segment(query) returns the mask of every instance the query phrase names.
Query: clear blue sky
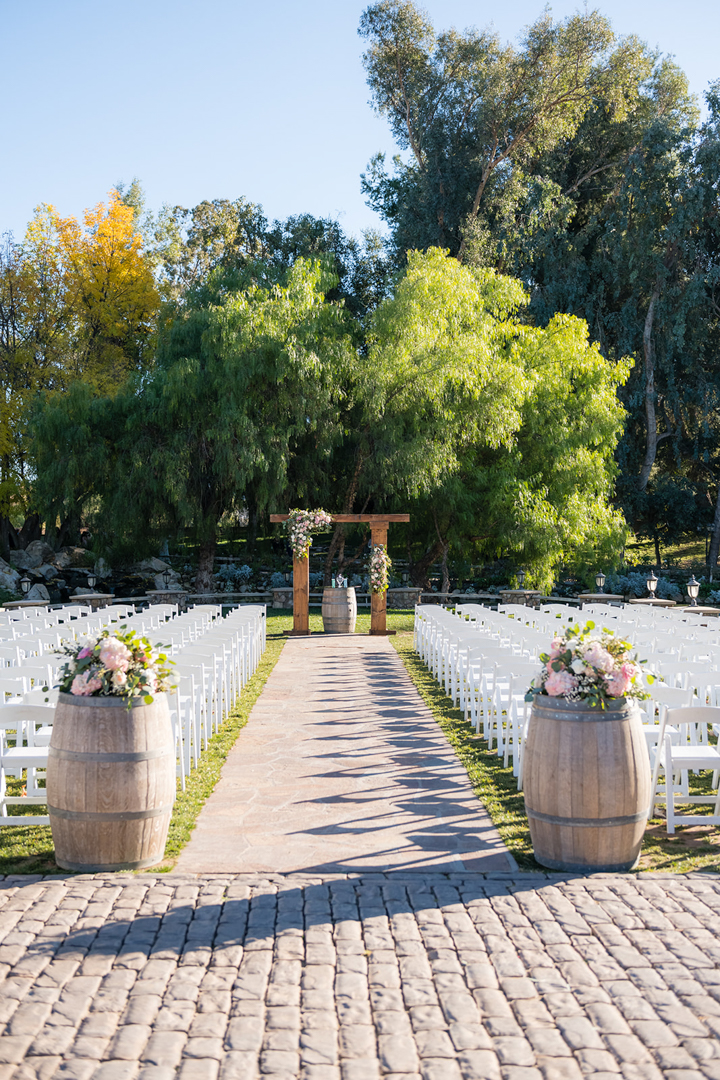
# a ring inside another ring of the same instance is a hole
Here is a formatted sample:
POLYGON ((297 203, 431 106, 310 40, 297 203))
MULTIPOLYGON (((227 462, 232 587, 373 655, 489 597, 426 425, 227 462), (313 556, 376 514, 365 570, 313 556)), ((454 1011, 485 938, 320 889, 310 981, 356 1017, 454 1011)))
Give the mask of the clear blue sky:
MULTIPOLYGON (((0 77, 4 140, 0 177, 0 232, 10 229, 20 238, 36 204, 53 202, 62 214, 76 214, 101 200, 116 182, 138 177, 145 188, 149 207, 156 210, 163 202, 191 206, 206 198, 244 196, 263 205, 270 219, 306 211, 319 216, 337 216, 348 233, 380 223, 363 201, 359 177, 374 151, 395 152, 384 122, 370 110, 357 28, 365 3, 354 0, 127 0, 117 6, 94 0, 0 0, 0 24, 3 44, 0 77)), ((709 81, 720 78, 720 1, 712 0, 609 0, 598 5, 619 34, 634 33, 676 60, 688 74, 692 90, 701 96, 709 81)), ((425 7, 437 28, 493 25, 503 38, 513 40, 542 13, 543 0, 512 0, 500 5, 471 0, 426 0, 425 7)), ((549 5, 556 20, 575 12, 578 3, 560 0, 549 5)))

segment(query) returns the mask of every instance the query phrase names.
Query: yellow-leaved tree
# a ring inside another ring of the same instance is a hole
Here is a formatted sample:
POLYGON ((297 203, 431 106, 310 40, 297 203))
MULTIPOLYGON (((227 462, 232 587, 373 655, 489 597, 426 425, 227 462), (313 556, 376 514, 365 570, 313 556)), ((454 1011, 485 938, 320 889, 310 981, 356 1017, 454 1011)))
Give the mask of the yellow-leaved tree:
POLYGON ((32 477, 27 473, 27 417, 40 392, 61 393, 75 380, 87 381, 101 394, 111 394, 132 371, 143 367, 149 356, 160 301, 150 259, 146 256, 132 206, 126 205, 118 191, 112 190, 107 201, 85 211, 82 223, 73 217, 62 218, 51 204, 38 207, 20 245, 8 238, 0 251, 0 551, 7 557, 9 548, 20 546, 39 535, 40 521, 33 515, 26 519, 20 536, 18 530, 31 504, 32 477))

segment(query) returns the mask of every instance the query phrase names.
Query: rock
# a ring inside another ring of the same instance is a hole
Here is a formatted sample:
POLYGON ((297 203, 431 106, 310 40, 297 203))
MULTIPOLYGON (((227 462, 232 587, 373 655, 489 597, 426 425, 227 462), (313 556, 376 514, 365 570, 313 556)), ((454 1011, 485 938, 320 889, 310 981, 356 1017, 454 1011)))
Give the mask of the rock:
POLYGON ((24 599, 31 600, 36 600, 45 602, 49 602, 50 598, 50 594, 47 588, 41 584, 34 584, 24 599))
POLYGON ((27 555, 33 559, 33 567, 36 568, 52 560, 55 553, 52 547, 45 540, 36 540, 28 544, 25 550, 27 555))
POLYGON ((47 581, 57 576, 58 571, 56 567, 48 563, 46 563, 37 568, 37 574, 43 576, 47 581))
POLYGON ((148 558, 139 563, 134 569, 136 572, 157 574, 162 572, 163 570, 170 569, 169 564, 157 558, 148 558))
POLYGON ((0 558, 0 587, 12 593, 19 593, 19 585, 20 575, 17 570, 0 558))
POLYGON ((104 558, 100 557, 95 564, 94 569, 95 576, 101 579, 109 578, 112 574, 112 569, 104 558))
POLYGON ((66 546, 57 552, 52 560, 56 566, 62 569, 72 566, 81 566, 85 564, 87 554, 85 549, 81 547, 66 546))
POLYGON ((23 571, 36 568, 43 563, 41 558, 36 562, 29 556, 25 550, 11 550, 9 554, 10 563, 19 570, 23 571))
POLYGON ((166 590, 178 590, 180 587, 178 576, 172 571, 167 587, 165 584, 162 574, 156 575, 154 580, 155 584, 154 586, 156 590, 161 591, 166 590))

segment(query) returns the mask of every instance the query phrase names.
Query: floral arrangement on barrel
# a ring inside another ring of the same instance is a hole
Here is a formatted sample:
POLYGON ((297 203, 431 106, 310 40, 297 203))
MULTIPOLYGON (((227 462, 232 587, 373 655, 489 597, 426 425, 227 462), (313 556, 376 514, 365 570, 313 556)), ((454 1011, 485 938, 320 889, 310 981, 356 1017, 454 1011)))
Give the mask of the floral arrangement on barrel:
POLYGON ((310 511, 298 509, 291 509, 284 525, 294 557, 298 559, 303 559, 309 557, 309 550, 312 543, 311 533, 315 531, 324 531, 332 525, 333 520, 331 515, 320 509, 310 511))
POLYGON ((127 699, 129 708, 133 698, 141 697, 145 704, 152 704, 154 694, 163 692, 171 688, 169 681, 171 660, 145 637, 138 636, 133 630, 113 634, 105 628, 96 639, 64 645, 58 652, 68 658, 60 674, 59 688, 62 692, 84 697, 97 696, 120 696, 127 699))
POLYGON ((636 655, 631 652, 631 643, 615 637, 612 631, 606 629, 594 634, 595 624, 590 621, 583 627, 569 627, 551 642, 550 653, 540 653, 543 666, 525 697, 530 702, 535 695, 545 695, 573 702, 587 702, 594 707, 605 708, 608 703, 617 703, 620 698, 646 699, 650 696, 644 686, 644 677, 651 683, 654 676, 643 672, 636 655))
POLYGON ((384 545, 373 545, 371 551, 368 563, 367 570, 369 577, 371 593, 379 593, 386 592, 389 587, 390 575, 392 563, 384 545))

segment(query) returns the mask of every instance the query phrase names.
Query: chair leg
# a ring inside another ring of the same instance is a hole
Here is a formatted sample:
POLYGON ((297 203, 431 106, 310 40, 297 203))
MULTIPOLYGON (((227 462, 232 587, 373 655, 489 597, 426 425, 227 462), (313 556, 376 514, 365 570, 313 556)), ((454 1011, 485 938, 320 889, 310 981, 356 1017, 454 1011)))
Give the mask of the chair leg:
POLYGON ((675 789, 672 758, 672 744, 670 734, 665 734, 665 784, 666 806, 666 829, 668 835, 674 835, 675 831, 675 818, 674 809, 675 789))

